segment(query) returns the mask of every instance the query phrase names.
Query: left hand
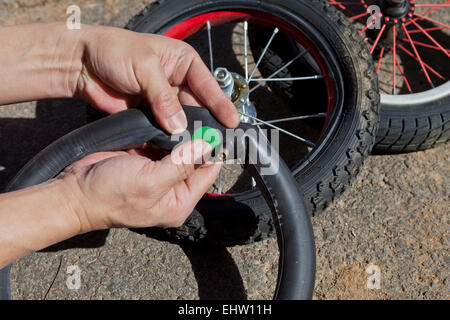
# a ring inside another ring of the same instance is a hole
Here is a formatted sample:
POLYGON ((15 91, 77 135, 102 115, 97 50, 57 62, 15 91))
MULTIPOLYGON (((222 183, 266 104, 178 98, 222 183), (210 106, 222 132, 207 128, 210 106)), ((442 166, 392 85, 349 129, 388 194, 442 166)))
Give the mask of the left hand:
POLYGON ((87 31, 84 59, 82 68, 76 87, 76 96, 84 98, 100 109, 109 113, 114 113, 137 105, 145 100, 149 103, 156 119, 162 127, 170 133, 182 132, 186 127, 186 119, 180 103, 191 105, 206 106, 226 127, 235 127, 239 122, 239 116, 233 104, 224 94, 209 70, 195 50, 185 42, 158 35, 137 33, 121 29, 104 27, 83 26, 87 31))

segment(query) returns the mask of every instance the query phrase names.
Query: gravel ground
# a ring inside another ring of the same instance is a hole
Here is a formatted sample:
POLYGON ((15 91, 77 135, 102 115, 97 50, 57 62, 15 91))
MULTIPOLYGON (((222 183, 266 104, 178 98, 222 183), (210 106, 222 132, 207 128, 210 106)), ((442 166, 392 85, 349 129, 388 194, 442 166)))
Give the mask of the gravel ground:
MULTIPOLYGON (((450 172, 449 168, 450 148, 448 144, 427 151, 393 156, 373 156, 369 158, 357 179, 343 195, 321 215, 313 219, 317 250, 317 274, 315 292, 315 299, 449 299, 449 202, 450 172), (370 276, 366 272, 373 264, 381 277, 380 289, 368 289, 366 282, 370 276)), ((156 240, 126 229, 87 234, 45 251, 29 255, 16 263, 12 271, 12 294, 14 299, 243 299, 270 299, 274 290, 277 271, 278 251, 275 239, 269 239, 252 245, 207 249, 184 247, 156 240), (70 266, 76 266, 81 273, 81 285, 79 289, 69 289, 67 283, 71 278, 68 272, 70 266)), ((79 101, 53 100, 26 103, 0 107, 0 188, 7 182, 28 159, 54 139, 85 123, 85 104, 79 101)), ((0 5, 0 24, 7 25, 31 22, 65 20, 65 9, 74 1, 38 0, 1 0, 0 5)), ((106 0, 77 0, 83 14, 82 21, 88 23, 123 26, 129 18, 143 7, 146 1, 106 0)))

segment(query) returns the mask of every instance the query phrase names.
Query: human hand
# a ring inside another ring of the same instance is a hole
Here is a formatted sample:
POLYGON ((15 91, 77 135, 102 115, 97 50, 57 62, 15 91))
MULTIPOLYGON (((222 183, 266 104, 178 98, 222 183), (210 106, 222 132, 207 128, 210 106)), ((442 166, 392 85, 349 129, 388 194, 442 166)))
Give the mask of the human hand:
POLYGON ((178 147, 160 161, 153 161, 148 158, 125 152, 107 152, 92 154, 68 167, 59 177, 67 182, 75 198, 73 207, 80 223, 80 233, 113 227, 147 227, 151 226, 170 227, 180 226, 191 212, 202 196, 217 178, 220 168, 220 164, 206 162, 210 158, 211 149, 210 145, 201 140, 193 140, 178 147))
POLYGON ((104 27, 83 26, 87 31, 83 66, 76 85, 76 96, 84 98, 100 109, 109 113, 114 113, 139 104, 146 100, 150 105, 156 119, 164 129, 171 133, 178 133, 186 129, 186 119, 180 103, 191 105, 206 106, 225 126, 234 127, 239 123, 239 116, 232 102, 224 95, 216 81, 195 50, 185 42, 158 35, 137 33, 121 29, 104 27))

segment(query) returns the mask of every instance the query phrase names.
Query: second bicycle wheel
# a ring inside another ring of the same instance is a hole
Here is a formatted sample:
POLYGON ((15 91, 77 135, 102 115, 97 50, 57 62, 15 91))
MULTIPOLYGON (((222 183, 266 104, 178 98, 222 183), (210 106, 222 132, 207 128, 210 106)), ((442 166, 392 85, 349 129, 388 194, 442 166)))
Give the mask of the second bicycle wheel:
MULTIPOLYGON (((226 91, 225 78, 232 77, 234 85, 229 95, 242 115, 241 120, 266 128, 279 130, 270 136, 273 142, 279 132, 279 152, 290 167, 296 177, 300 194, 304 199, 309 212, 314 215, 320 212, 336 197, 341 193, 355 176, 372 147, 377 127, 379 98, 375 70, 368 61, 368 47, 346 19, 324 0, 310 1, 279 0, 275 1, 239 0, 224 0, 210 1, 192 0, 180 1, 169 0, 152 3, 128 23, 127 28, 137 32, 161 34, 188 42, 197 50, 226 91), (258 67, 265 54, 277 41, 278 36, 293 38, 303 49, 275 74, 263 79, 258 67), (273 81, 288 81, 315 87, 320 93, 313 99, 300 97, 295 104, 287 104, 264 83, 273 81), (247 31, 255 25, 261 26, 271 31, 266 39, 265 50, 255 57, 248 46, 247 31), (297 74, 287 79, 278 77, 287 66, 311 61, 317 68, 314 74, 297 74)), ((253 188, 254 182, 236 166, 224 166, 222 176, 182 227, 166 231, 173 239, 210 242, 226 244, 247 243, 264 238, 273 233, 270 212, 260 193, 253 188), (239 203, 243 210, 229 209, 232 203, 239 203)))
POLYGON ((332 4, 342 9, 359 28, 361 33, 369 44, 371 53, 380 79, 381 100, 380 115, 380 124, 376 139, 375 152, 404 152, 428 149, 438 144, 447 142, 450 138, 450 57, 450 4, 448 0, 359 0, 357 5, 355 1, 339 4, 340 0, 332 0, 332 4))

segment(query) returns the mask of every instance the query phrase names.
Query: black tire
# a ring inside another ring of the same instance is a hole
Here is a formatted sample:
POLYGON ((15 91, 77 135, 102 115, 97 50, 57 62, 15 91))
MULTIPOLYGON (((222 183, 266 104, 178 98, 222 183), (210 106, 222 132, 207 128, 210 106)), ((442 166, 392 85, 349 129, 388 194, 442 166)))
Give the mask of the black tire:
POLYGON ((390 153, 409 152, 428 149, 440 144, 450 141, 450 93, 448 96, 430 103, 406 107, 393 106, 386 104, 382 104, 380 108, 380 122, 376 137, 376 144, 374 148, 374 152, 381 153, 390 153))
MULTIPOLYGON (((247 8, 256 9, 275 14, 298 24, 303 23, 314 26, 314 33, 310 33, 322 41, 319 45, 332 53, 337 70, 335 76, 343 89, 343 95, 333 117, 328 133, 323 135, 320 148, 310 153, 300 166, 296 168, 295 173, 300 192, 304 199, 309 213, 313 215, 320 213, 331 201, 341 194, 357 174, 374 143, 378 122, 379 99, 377 78, 372 65, 368 63, 369 52, 362 39, 342 14, 338 12, 324 0, 307 1, 289 0, 219 0, 215 1, 187 0, 182 2, 166 0, 152 3, 130 21, 125 28, 138 32, 153 33, 162 33, 168 28, 189 17, 213 10, 236 8, 247 8)), ((190 216, 183 227, 164 231, 170 239, 225 244, 250 243, 274 235, 270 212, 260 194, 251 193, 232 197, 215 197, 203 202, 195 213, 190 216), (247 208, 234 216, 232 211, 225 210, 226 205, 237 201, 247 208), (222 201, 223 206, 217 206, 217 201, 222 201)))

